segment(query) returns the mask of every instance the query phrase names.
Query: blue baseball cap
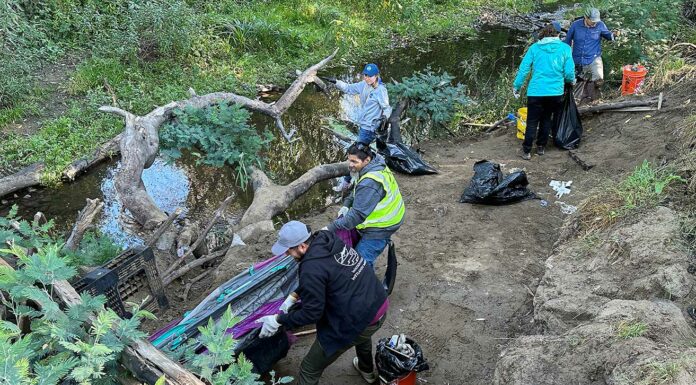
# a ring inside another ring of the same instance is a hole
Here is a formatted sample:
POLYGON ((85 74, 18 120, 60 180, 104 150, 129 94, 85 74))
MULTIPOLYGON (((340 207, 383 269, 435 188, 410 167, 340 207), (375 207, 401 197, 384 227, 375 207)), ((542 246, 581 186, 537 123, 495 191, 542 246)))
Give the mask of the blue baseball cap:
POLYGON ((308 226, 301 222, 292 220, 283 225, 280 230, 278 235, 278 239, 272 247, 271 252, 272 250, 273 255, 281 255, 286 253, 288 249, 299 245, 306 241, 311 236, 308 226))
POLYGON ((585 12, 584 16, 588 18, 591 22, 596 23, 600 21, 601 21, 600 15, 600 11, 596 8, 587 8, 585 12))
POLYGON ((374 76, 380 73, 377 65, 372 63, 369 63, 364 67, 363 74, 369 76, 374 76))
POLYGON ((552 21, 552 23, 551 23, 556 31, 557 32, 561 32, 562 30, 562 29, 561 25, 559 21, 552 21))

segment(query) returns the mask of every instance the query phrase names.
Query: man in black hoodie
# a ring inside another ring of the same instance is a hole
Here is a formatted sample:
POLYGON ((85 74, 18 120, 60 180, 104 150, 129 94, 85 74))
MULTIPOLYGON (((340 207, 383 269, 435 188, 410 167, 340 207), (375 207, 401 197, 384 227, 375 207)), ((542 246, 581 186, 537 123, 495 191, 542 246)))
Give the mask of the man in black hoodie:
POLYGON ((369 384, 377 381, 373 362, 371 337, 382 325, 388 306, 385 290, 365 260, 353 249, 345 245, 332 231, 321 231, 311 234, 308 226, 298 221, 290 221, 281 228, 278 241, 272 246, 273 255, 289 254, 299 262, 299 286, 297 292, 288 297, 281 309, 288 313, 263 317, 258 322, 264 323, 260 334, 262 338, 275 334, 281 325, 291 329, 316 323, 317 338, 302 362, 298 381, 300 385, 317 385, 325 368, 336 360, 342 353, 355 346, 357 356, 353 361, 354 367, 369 384), (301 302, 298 308, 292 306, 299 298, 301 302))

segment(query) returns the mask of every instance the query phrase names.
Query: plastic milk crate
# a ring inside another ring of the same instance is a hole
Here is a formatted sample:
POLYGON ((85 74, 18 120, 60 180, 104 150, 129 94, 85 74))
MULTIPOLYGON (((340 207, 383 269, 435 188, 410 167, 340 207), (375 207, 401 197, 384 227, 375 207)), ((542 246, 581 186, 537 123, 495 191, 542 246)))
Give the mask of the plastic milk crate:
POLYGON ((79 293, 87 292, 93 295, 105 295, 107 299, 106 306, 112 309, 122 318, 128 318, 130 315, 123 303, 128 300, 139 304, 147 295, 147 299, 142 308, 152 312, 168 308, 168 302, 156 267, 154 254, 150 248, 137 247, 126 251, 91 272, 73 285, 79 293))

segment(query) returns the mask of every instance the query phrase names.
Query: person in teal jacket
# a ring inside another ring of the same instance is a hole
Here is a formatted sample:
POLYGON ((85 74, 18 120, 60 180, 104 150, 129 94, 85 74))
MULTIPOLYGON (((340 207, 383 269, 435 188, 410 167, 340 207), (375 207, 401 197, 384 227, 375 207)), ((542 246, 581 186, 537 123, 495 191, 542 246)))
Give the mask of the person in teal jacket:
POLYGON ((515 97, 519 98, 519 92, 531 71, 531 78, 527 87, 527 122, 521 157, 526 160, 530 160, 532 147, 536 136, 537 155, 543 155, 548 139, 554 116, 562 107, 565 83, 573 84, 575 80, 575 68, 570 47, 559 39, 560 25, 555 22, 546 25, 539 34, 540 40, 532 45, 527 51, 521 63, 513 85, 513 93, 515 97), (537 137, 537 127, 539 132, 537 137))

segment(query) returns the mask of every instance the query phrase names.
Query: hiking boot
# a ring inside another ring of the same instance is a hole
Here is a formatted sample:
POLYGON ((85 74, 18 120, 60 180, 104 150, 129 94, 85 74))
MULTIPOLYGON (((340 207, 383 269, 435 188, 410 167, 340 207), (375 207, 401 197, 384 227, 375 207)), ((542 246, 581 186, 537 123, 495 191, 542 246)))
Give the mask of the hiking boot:
POLYGON ((520 155, 521 158, 525 160, 531 160, 531 152, 528 152, 522 151, 520 155))
POLYGON ((543 146, 537 146, 537 150, 536 151, 537 155, 541 155, 540 156, 545 154, 545 147, 543 146))
POLYGON ((353 365, 356 370, 367 383, 372 384, 376 383, 378 378, 377 374, 374 371, 370 373, 364 372, 360 369, 358 364, 359 362, 358 357, 354 357, 353 361, 353 365))

